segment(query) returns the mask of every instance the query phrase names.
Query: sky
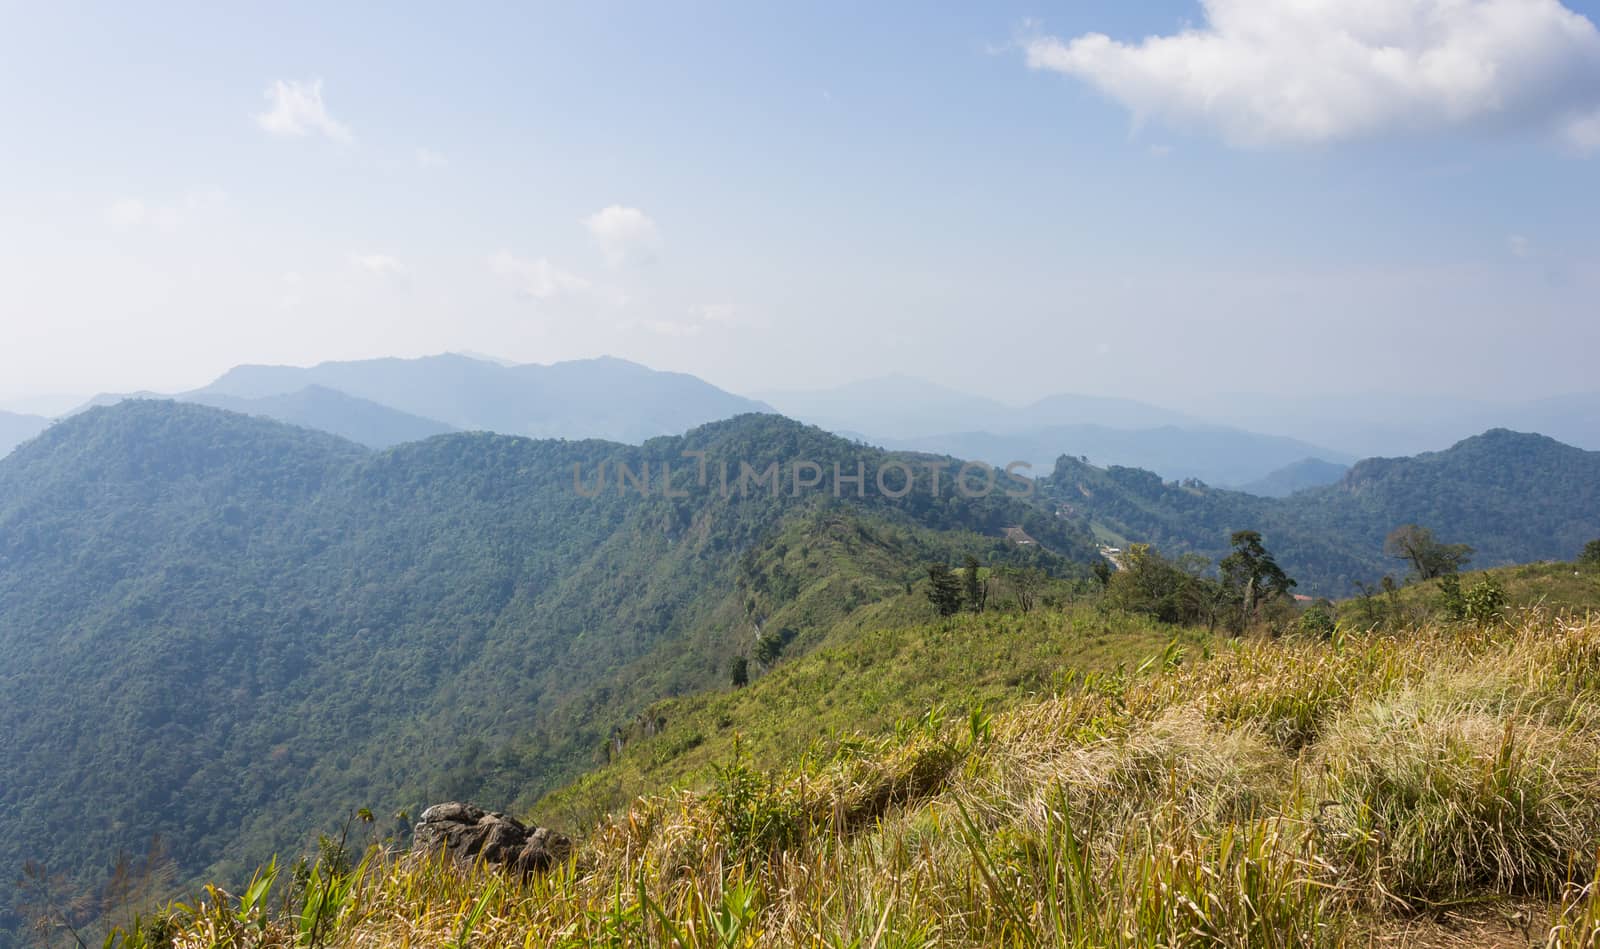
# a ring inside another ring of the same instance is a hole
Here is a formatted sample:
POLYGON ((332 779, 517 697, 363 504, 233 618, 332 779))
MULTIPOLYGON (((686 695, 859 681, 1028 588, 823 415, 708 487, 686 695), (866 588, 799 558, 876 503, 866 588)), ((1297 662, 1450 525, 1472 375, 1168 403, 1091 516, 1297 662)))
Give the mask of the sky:
POLYGON ((0 405, 106 391, 184 391, 236 366, 467 351, 525 363, 614 354, 747 393, 822 387, 898 371, 1018 402, 1058 391, 1127 396, 1176 405, 1224 391, 1282 396, 1378 392, 1513 399, 1591 390, 1600 330, 1600 0, 1209 0, 1205 3, 1080 0, 1059 3, 329 4, 5 4, 0 45, 0 405))

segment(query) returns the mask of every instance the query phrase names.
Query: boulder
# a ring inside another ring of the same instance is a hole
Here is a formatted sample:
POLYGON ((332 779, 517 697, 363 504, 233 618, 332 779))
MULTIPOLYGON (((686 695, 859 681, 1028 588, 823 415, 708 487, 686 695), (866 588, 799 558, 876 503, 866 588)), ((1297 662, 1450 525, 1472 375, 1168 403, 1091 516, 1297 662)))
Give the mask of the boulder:
POLYGON ((568 859, 572 851, 572 841, 564 835, 548 828, 530 829, 520 822, 501 813, 489 812, 470 804, 450 802, 432 806, 423 812, 413 832, 413 853, 433 854, 444 850, 457 864, 470 865, 480 860, 488 864, 519 872, 525 875, 545 872, 568 859))

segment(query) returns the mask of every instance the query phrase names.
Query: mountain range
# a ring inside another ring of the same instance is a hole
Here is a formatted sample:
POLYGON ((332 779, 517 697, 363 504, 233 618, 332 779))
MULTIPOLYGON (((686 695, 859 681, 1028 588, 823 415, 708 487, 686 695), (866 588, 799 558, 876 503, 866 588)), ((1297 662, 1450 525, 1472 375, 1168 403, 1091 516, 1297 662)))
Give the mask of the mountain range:
MULTIPOLYGON (((884 608, 929 608, 912 590, 930 561, 1036 566, 1086 584, 1100 544, 1154 543, 1165 552, 1221 556, 1233 530, 1257 530, 1304 593, 1337 596, 1403 568, 1383 555, 1383 535, 1406 522, 1476 548, 1475 565, 1570 557, 1600 533, 1600 456, 1540 436, 1493 430, 1435 454, 1358 462, 1336 483, 1269 499, 1063 455, 1034 491, 968 497, 951 487, 956 458, 876 449, 776 415, 749 413, 636 445, 452 431, 378 451, 329 434, 194 403, 130 399, 59 420, 0 462, 0 809, 0 874, 31 858, 93 887, 107 855, 161 837, 185 875, 235 880, 257 860, 304 845, 304 832, 361 806, 405 811, 442 799, 529 800, 604 761, 610 738, 659 698, 696 693, 725 680, 729 662, 768 638, 791 655, 885 621, 884 608), (914 479, 903 497, 872 489, 874 473, 904 467, 914 479), (790 491, 796 459, 815 463, 819 485, 790 491), (860 466, 865 491, 825 477, 860 466), (55 830, 90 811, 98 818, 70 836, 55 830)), ((318 402, 351 410, 345 395, 318 402)))
POLYGON ((189 397, 201 399, 222 397, 256 399, 299 392, 312 385, 333 390, 460 430, 485 431, 542 438, 598 438, 635 444, 654 436, 679 434, 700 424, 745 413, 772 411, 762 403, 734 395, 687 374, 660 371, 612 357, 554 363, 507 366, 454 353, 417 359, 386 359, 325 363, 308 368, 272 366, 239 366, 189 397))
POLYGON ((829 389, 767 393, 762 398, 791 417, 897 449, 941 452, 1003 465, 1020 460, 1043 474, 1063 452, 1099 463, 1146 468, 1172 479, 1198 479, 1214 484, 1235 486, 1254 482, 1286 466, 1315 456, 1348 463, 1354 456, 1294 438, 1268 435, 1214 424, 1192 416, 1131 399, 1061 394, 1016 406, 903 375, 891 375, 829 389))
POLYGON ((1467 543, 1475 549, 1472 565, 1486 567, 1550 559, 1573 560, 1587 542, 1600 536, 1600 452, 1586 451, 1540 435, 1497 429, 1464 440, 1448 449, 1407 458, 1372 458, 1354 464, 1337 482, 1274 498, 1164 480, 1152 472, 1115 466, 1103 469, 1064 455, 1040 486, 1042 494, 1058 503, 1058 513, 1113 544, 1150 543, 1167 553, 1197 553, 1216 560, 1227 553, 1232 532, 1258 530, 1287 572, 1299 581, 1299 592, 1330 597, 1348 596, 1389 573, 1403 578, 1406 567, 1383 553, 1385 536, 1396 527, 1410 522, 1432 529, 1444 543, 1467 543))

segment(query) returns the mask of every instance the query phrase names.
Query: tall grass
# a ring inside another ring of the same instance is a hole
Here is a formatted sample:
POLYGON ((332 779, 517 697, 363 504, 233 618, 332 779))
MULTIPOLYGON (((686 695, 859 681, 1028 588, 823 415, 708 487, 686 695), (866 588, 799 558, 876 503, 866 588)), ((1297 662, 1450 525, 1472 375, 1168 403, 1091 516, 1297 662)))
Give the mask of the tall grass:
MULTIPOLYGON (((702 789, 647 796, 590 830, 570 864, 528 882, 398 854, 375 853, 352 872, 317 940, 326 946, 813 946, 1326 947, 1363 944, 1418 919, 1505 897, 1543 908, 1528 932, 1542 946, 1595 947, 1600 939, 1600 740, 1600 622, 1531 617, 1492 629, 1437 627, 1321 643, 1240 642, 1182 662, 1174 652, 1129 674, 1073 681, 1058 694, 999 714, 925 715, 888 735, 840 741, 782 773, 761 772, 736 753, 702 789)), ((258 894, 241 899, 214 891, 171 919, 182 947, 304 945, 296 905, 268 919, 258 894)))

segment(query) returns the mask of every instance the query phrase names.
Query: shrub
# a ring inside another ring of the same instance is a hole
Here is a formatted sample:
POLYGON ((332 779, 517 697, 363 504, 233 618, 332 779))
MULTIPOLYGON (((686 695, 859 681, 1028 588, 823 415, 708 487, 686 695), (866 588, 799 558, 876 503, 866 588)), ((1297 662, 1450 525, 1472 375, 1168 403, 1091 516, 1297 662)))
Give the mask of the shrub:
POLYGON ((1463 594, 1465 619, 1482 626, 1489 626, 1498 624, 1504 620, 1504 611, 1507 599, 1504 590, 1494 578, 1486 576, 1463 594))
POLYGON ((1337 628, 1337 624, 1332 614, 1324 607, 1317 605, 1309 608, 1300 615, 1297 625, 1299 631, 1303 634, 1322 639, 1331 638, 1337 628))

